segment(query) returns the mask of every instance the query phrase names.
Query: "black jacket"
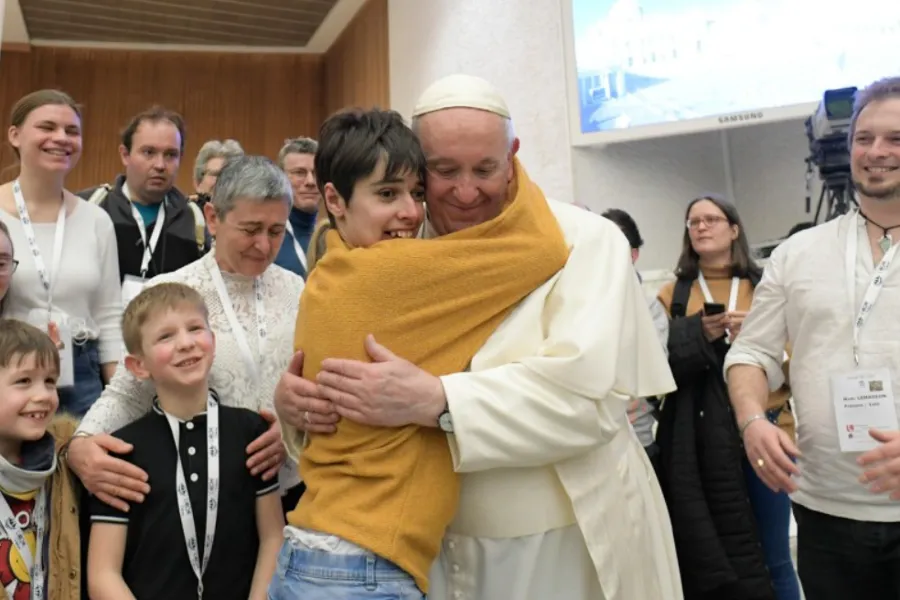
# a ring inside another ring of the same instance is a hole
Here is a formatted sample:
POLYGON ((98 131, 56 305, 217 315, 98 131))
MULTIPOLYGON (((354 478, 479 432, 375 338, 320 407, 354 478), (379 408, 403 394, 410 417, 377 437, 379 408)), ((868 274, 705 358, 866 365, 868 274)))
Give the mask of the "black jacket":
POLYGON ((669 510, 686 600, 775 600, 774 590, 767 569, 745 483, 743 468, 744 451, 729 400, 722 369, 728 346, 721 340, 711 343, 705 338, 701 323, 701 315, 678 317, 671 320, 668 346, 670 364, 678 389, 666 398, 661 411, 657 439, 660 450, 660 480, 669 510))
MULTIPOLYGON (((174 271, 198 259, 208 251, 211 244, 202 214, 191 209, 189 201, 174 187, 167 195, 164 228, 150 262, 147 278, 174 271)), ((117 239, 120 275, 122 281, 127 274, 139 277, 144 248, 139 228, 132 214, 130 203, 121 190, 126 177, 120 175, 112 185, 99 186, 81 191, 78 195, 88 201, 101 188, 105 187, 109 190, 98 204, 109 213, 114 225, 117 239)), ((147 235, 148 241, 158 223, 153 223, 148 228, 147 235)))

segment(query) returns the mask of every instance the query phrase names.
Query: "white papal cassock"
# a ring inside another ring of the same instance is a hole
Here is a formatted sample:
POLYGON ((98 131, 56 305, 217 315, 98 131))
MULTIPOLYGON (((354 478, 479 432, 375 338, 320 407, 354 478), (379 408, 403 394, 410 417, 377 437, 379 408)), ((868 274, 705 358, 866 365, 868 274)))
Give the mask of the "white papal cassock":
POLYGON ((463 477, 459 510, 443 542, 442 551, 431 572, 430 600, 679 600, 683 597, 668 513, 653 470, 626 416, 628 399, 667 393, 676 388, 630 259, 630 248, 617 227, 606 219, 570 205, 550 201, 571 250, 566 267, 522 302, 474 357, 470 372, 442 377, 456 433, 449 436, 455 468, 463 477))

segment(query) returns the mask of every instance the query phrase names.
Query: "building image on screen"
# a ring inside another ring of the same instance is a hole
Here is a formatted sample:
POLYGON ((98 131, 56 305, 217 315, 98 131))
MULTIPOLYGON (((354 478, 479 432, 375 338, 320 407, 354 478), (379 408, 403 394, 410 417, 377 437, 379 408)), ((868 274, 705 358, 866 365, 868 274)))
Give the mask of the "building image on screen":
POLYGON ((900 62, 896 50, 900 37, 900 0, 858 0, 851 4, 829 0, 571 0, 581 133, 609 131, 818 101, 826 89, 864 85, 879 78, 900 73, 900 62))

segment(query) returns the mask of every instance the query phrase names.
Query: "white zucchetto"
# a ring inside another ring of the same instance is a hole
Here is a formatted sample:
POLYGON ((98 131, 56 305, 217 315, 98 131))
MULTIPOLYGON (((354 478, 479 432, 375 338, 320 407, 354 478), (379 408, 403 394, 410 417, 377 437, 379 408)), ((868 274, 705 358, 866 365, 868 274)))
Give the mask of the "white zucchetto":
POLYGON ((431 85, 421 94, 412 114, 414 118, 430 113, 450 108, 468 108, 477 109, 493 113, 505 118, 510 118, 510 113, 505 101, 495 87, 485 80, 474 76, 462 74, 453 74, 440 79, 431 85))

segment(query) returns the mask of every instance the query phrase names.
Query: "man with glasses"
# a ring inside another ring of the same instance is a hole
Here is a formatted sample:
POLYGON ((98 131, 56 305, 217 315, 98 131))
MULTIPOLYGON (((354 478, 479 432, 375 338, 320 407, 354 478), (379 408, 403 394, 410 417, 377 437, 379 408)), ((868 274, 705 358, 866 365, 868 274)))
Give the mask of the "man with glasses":
POLYGON ((308 246, 316 223, 320 197, 317 185, 314 164, 315 154, 318 148, 317 141, 306 137, 287 139, 278 156, 278 163, 288 176, 293 189, 293 205, 289 217, 285 238, 274 263, 305 278, 308 270, 307 256, 308 246))

